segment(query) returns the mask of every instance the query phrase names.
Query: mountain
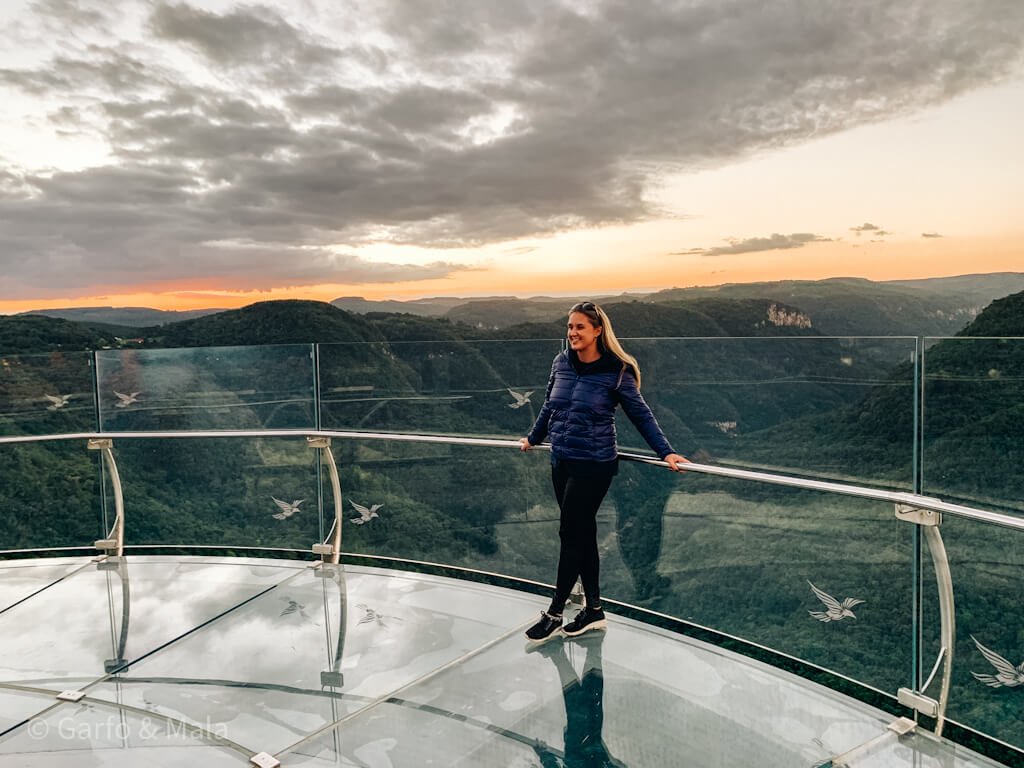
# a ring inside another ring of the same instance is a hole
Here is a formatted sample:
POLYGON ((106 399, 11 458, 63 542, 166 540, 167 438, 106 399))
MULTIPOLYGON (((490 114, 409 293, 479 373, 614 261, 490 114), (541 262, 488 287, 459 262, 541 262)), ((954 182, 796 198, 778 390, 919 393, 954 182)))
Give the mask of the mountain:
MULTIPOLYGON (((914 280, 874 281, 858 278, 833 278, 815 281, 781 281, 670 289, 649 294, 626 294, 579 297, 599 301, 602 305, 639 301, 680 305, 697 300, 763 299, 797 307, 811 318, 812 326, 825 335, 848 336, 946 336, 959 331, 993 300, 1024 289, 1024 273, 992 273, 914 280)), ((546 323, 563 314, 576 299, 563 297, 535 296, 530 298, 492 297, 466 300, 450 298, 396 302, 370 302, 354 297, 336 300, 334 304, 355 312, 384 311, 439 317, 483 329, 500 329, 536 323, 546 323)))
MULTIPOLYGON (((675 304, 640 301, 613 302, 602 303, 602 307, 611 318, 616 335, 623 338, 708 337, 734 336, 739 337, 821 335, 811 324, 810 318, 796 307, 768 299, 733 300, 721 299, 703 299, 675 304)), ((526 322, 493 330, 492 335, 498 338, 560 338, 565 334, 566 311, 564 302, 556 309, 549 307, 546 322, 526 322)))
POLYGON ((942 336, 957 333, 993 300, 1024 288, 1024 274, 1008 273, 1000 275, 977 275, 916 281, 875 282, 859 278, 834 278, 816 281, 781 281, 666 290, 649 296, 650 301, 678 303, 699 298, 769 298, 799 307, 811 317, 814 327, 826 335, 942 336))
POLYGON ((203 309, 178 311, 160 310, 142 307, 88 307, 86 308, 63 308, 40 310, 34 310, 19 314, 26 315, 39 315, 84 323, 94 323, 133 327, 142 327, 158 325, 190 319, 223 311, 219 309, 203 309))

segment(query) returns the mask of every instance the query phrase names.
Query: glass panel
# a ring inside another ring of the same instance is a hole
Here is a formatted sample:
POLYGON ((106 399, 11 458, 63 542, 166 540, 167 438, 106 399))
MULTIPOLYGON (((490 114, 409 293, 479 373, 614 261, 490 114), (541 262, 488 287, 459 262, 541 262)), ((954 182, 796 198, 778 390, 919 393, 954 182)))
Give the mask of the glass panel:
POLYGON ((520 437, 528 432, 543 402, 553 357, 562 348, 559 340, 509 340, 474 342, 398 342, 375 344, 325 344, 319 346, 322 420, 323 429, 520 437))
POLYGON ((72 547, 86 547, 92 550, 93 543, 107 533, 102 524, 102 514, 99 456, 97 451, 88 450, 84 440, 0 445, 0 508, 4 512, 0 517, 0 546, 5 550, 72 547))
POLYGON ((333 444, 345 497, 342 549, 349 552, 449 564, 547 582, 553 581, 558 549, 558 511, 551 488, 549 452, 536 450, 525 454, 514 448, 489 448, 376 440, 338 440, 333 444), (376 513, 365 521, 360 508, 376 513))
MULTIPOLYGON (((1021 695, 1024 684, 1024 614, 1021 609, 1021 584, 1024 577, 1024 537, 1020 532, 945 515, 940 531, 947 550, 954 587, 956 618, 956 647, 947 717, 1024 750, 1024 722, 1021 718, 1021 695)), ((926 584, 924 625, 934 639, 926 646, 925 658, 929 669, 938 653, 938 611, 934 582, 931 578, 926 584)))
POLYGON ((88 566, 92 557, 62 558, 45 561, 32 560, 0 562, 0 612, 20 601, 52 585, 79 569, 88 566))
POLYGON ((105 431, 145 431, 315 428, 313 349, 308 344, 253 347, 220 347, 138 350, 103 350, 96 353, 97 362, 101 429, 105 431))
POLYGON ((151 708, 156 713, 222 730, 227 738, 274 753, 300 740, 308 733, 366 707, 378 705, 406 685, 505 635, 522 632, 521 621, 537 612, 536 599, 481 585, 466 585, 450 579, 350 567, 340 569, 326 566, 315 570, 307 568, 265 594, 118 675, 116 680, 90 689, 90 695, 151 708))
POLYGON ((572 641, 558 639, 526 650, 521 636, 510 637, 470 655, 457 666, 443 669, 390 696, 385 703, 344 722, 341 726, 282 755, 282 763, 299 766, 333 765, 377 753, 391 760, 384 765, 421 765, 426 754, 438 765, 663 766, 677 765, 776 766, 814 765, 882 732, 888 718, 863 706, 752 661, 614 616, 607 634, 600 631, 572 641))
MULTIPOLYGON (((125 545, 154 544, 308 549, 326 536, 319 506, 317 466, 320 456, 302 437, 228 438, 126 439, 115 441, 115 455, 124 488, 126 514, 125 545)), ((107 519, 114 520, 112 497, 108 494, 107 519)), ((328 510, 333 520, 333 511, 328 500, 328 510)))
POLYGON ((91 362, 91 352, 54 352, 44 355, 24 355, 0 356, 0 435, 54 434, 88 432, 95 428, 96 419, 91 362))
POLYGON ((19 761, 10 765, 54 767, 92 765, 108 768, 137 768, 141 765, 192 768, 197 765, 238 768, 247 764, 247 755, 216 743, 214 737, 159 718, 86 701, 79 703, 61 705, 0 738, 0 756, 19 761))
POLYGON ((926 494, 975 506, 982 505, 1009 511, 1024 512, 1024 474, 1020 470, 1024 455, 1024 338, 959 338, 929 339, 924 359, 923 456, 923 481, 926 494))
POLYGON ((0 734, 22 722, 33 715, 49 708, 54 705, 54 698, 52 692, 42 693, 4 689, 0 689, 0 734))
POLYGON ((138 658, 283 580, 296 567, 216 564, 194 561, 174 562, 141 559, 130 562, 114 559, 82 570, 46 590, 0 614, 0 628, 4 652, 0 658, 0 681, 59 691, 79 688, 138 658))
POLYGON ((630 527, 642 529, 634 541, 622 535, 622 512, 615 515, 620 534, 603 558, 602 577, 607 594, 787 653, 893 694, 910 680, 913 526, 895 519, 891 504, 694 474, 681 476, 660 517, 653 514, 630 527), (614 557, 615 548, 624 555, 621 559, 614 557))
MULTIPOLYGON (((915 340, 907 338, 732 338, 636 339, 623 342, 643 368, 643 393, 677 452, 702 463, 722 463, 769 471, 783 471, 910 490, 912 486, 914 380, 913 361, 915 340)), ((646 450, 643 440, 620 414, 620 442, 625 450, 630 446, 646 450)))
POLYGON ((889 732, 850 751, 829 765, 840 765, 849 768, 998 768, 1003 765, 959 745, 936 739, 930 732, 920 730, 899 737, 895 732, 889 732))

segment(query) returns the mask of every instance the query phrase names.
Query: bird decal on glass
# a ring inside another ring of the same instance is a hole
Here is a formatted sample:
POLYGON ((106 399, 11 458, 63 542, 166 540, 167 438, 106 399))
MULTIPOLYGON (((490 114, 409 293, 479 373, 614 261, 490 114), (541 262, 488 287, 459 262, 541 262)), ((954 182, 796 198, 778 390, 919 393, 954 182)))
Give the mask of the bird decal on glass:
POLYGON ((971 638, 985 659, 991 663, 998 674, 993 675, 970 672, 974 677, 981 682, 993 688, 1006 687, 1014 687, 1024 684, 1024 662, 1015 667, 1008 660, 981 644, 972 634, 971 638))
POLYGON ((808 580, 809 585, 816 596, 826 607, 826 611, 807 611, 811 616, 822 622, 840 621, 848 617, 857 618, 850 608, 867 601, 851 597, 847 597, 841 602, 817 587, 808 580))
POLYGON ((522 407, 530 402, 530 397, 533 393, 533 391, 529 391, 524 393, 520 393, 508 387, 507 390, 514 398, 514 402, 508 404, 508 407, 515 409, 522 407))
POLYGON ((281 611, 280 616, 290 615, 297 612, 302 618, 308 618, 304 611, 305 606, 296 602, 295 600, 289 599, 288 601, 288 605, 281 611))
POLYGON ((365 613, 356 623, 359 625, 376 622, 377 625, 382 627, 386 626, 384 619, 395 619, 401 621, 400 617, 384 615, 364 604, 361 603, 356 606, 362 609, 365 613))
POLYGON ((125 408, 137 402, 139 396, 142 392, 133 392, 129 394, 126 394, 114 391, 114 394, 118 397, 119 402, 115 403, 115 407, 121 408, 125 408))
POLYGON ((377 511, 385 505, 381 504, 374 504, 368 508, 351 500, 350 503, 353 507, 361 516, 357 518, 351 518, 350 521, 356 525, 362 525, 368 522, 373 518, 379 518, 377 511))
POLYGON ((50 411, 55 411, 60 409, 67 405, 71 395, 61 395, 53 396, 55 395, 44 394, 44 397, 52 403, 46 409, 50 411))
POLYGON ((273 502, 280 508, 280 512, 272 515, 273 519, 283 520, 291 517, 299 511, 299 507, 304 501, 304 499, 298 499, 290 503, 272 496, 273 502))

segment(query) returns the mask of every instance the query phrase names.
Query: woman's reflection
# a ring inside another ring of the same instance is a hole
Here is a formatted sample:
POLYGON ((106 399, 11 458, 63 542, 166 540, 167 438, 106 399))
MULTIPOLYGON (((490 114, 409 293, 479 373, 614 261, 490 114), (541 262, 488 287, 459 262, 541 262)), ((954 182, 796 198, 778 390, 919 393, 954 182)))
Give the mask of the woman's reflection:
POLYGON ((567 654, 568 641, 557 639, 531 649, 549 658, 555 664, 561 684, 566 714, 566 725, 564 731, 564 757, 560 757, 553 751, 541 743, 534 747, 543 768, 626 768, 625 764, 610 755, 602 737, 604 682, 602 666, 602 647, 606 633, 599 631, 575 638, 570 645, 585 649, 585 657, 581 673, 577 674, 567 654))

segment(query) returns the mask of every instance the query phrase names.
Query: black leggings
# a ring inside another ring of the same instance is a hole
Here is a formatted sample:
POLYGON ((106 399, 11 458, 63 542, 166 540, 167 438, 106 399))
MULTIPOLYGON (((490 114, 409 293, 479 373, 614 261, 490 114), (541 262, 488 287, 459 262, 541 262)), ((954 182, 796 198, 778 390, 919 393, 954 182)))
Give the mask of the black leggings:
POLYGON ((615 473, 614 465, 607 468, 589 469, 584 473, 569 470, 562 464, 552 464, 552 478, 555 494, 560 510, 560 551, 556 579, 556 591, 548 612, 555 615, 560 615, 577 579, 581 579, 588 606, 600 606, 599 569, 596 514, 609 488, 615 473))

